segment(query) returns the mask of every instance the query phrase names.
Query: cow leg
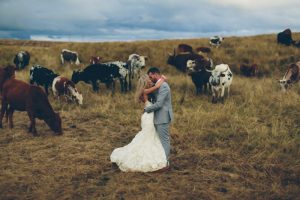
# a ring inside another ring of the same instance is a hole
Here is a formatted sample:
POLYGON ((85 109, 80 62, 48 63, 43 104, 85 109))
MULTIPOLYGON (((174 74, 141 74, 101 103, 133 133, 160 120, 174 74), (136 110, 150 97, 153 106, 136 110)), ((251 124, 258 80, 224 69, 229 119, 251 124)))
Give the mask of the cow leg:
POLYGON ((92 85, 93 89, 94 92, 98 92, 99 91, 99 87, 97 83, 97 81, 92 81, 92 85))
POLYGON ((48 95, 48 84, 45 84, 44 87, 47 97, 48 95))
POLYGON ((32 136, 37 136, 37 133, 35 125, 36 125, 35 120, 35 118, 33 114, 33 111, 27 111, 28 117, 29 115, 30 123, 28 132, 30 132, 34 135, 32 136))
POLYGON ((227 89, 227 97, 231 96, 230 95, 229 92, 230 94, 230 86, 228 86, 227 89))
POLYGON ((7 107, 8 105, 5 99, 3 97, 2 102, 2 104, 0 118, 0 128, 3 128, 2 123, 4 115, 7 111, 7 107))
POLYGON ((8 109, 7 113, 9 121, 9 128, 11 128, 12 130, 13 126, 13 119, 14 107, 13 109, 11 105, 8 109))
POLYGON ((225 87, 223 86, 221 90, 221 102, 224 103, 224 99, 225 87))

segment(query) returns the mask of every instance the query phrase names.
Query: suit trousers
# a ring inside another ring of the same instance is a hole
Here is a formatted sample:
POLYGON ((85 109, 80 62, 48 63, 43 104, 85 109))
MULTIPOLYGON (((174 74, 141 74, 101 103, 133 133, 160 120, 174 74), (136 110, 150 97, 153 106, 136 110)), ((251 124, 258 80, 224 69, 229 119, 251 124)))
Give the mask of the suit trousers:
POLYGON ((161 142, 163 147, 164 148, 167 160, 169 159, 170 151, 170 145, 169 128, 169 123, 166 123, 162 124, 155 124, 155 127, 161 142))

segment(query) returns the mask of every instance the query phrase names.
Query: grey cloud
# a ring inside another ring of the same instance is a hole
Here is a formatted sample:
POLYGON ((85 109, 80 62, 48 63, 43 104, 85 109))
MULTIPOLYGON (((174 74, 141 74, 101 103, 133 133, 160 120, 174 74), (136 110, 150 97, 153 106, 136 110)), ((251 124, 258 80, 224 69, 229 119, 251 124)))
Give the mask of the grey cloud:
POLYGON ((294 31, 300 31, 300 26, 298 22, 300 15, 297 9, 288 3, 299 5, 296 0, 291 0, 283 1, 277 0, 272 1, 266 0, 271 4, 247 0, 242 2, 237 0, 225 0, 221 3, 216 0, 163 0, 128 0, 124 1, 120 0, 112 0, 108 1, 100 0, 54 0, 50 1, 46 0, 1 0, 0 5, 0 37, 28 38, 34 36, 48 37, 53 39, 62 38, 69 36, 81 38, 86 37, 94 38, 98 37, 118 40, 127 39, 152 39, 182 37, 196 37, 207 36, 218 33, 227 34, 253 34, 279 30, 289 27, 294 31))

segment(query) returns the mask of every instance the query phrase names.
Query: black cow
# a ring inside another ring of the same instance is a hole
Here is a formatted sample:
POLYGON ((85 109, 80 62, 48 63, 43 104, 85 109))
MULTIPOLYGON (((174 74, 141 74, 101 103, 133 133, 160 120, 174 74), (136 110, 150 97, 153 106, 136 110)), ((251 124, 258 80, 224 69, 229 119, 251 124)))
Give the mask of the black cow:
POLYGON ((107 88, 108 87, 112 84, 113 84, 113 91, 114 93, 115 82, 114 84, 114 79, 118 79, 120 80, 121 90, 123 92, 127 91, 127 81, 126 79, 128 75, 128 71, 126 68, 126 63, 122 62, 111 62, 109 63, 102 63, 94 64, 87 66, 84 70, 74 71, 73 72, 71 80, 76 84, 80 81, 84 81, 86 83, 92 84, 93 90, 94 91, 99 91, 99 87, 98 82, 99 81, 106 84, 107 88))
POLYGON ((174 53, 172 56, 170 53, 167 63, 174 66, 179 70, 183 72, 186 72, 187 68, 187 61, 190 60, 196 60, 200 62, 207 62, 207 64, 205 64, 209 66, 212 65, 212 61, 211 59, 207 59, 203 56, 199 54, 195 53, 181 54, 175 55, 175 50, 174 48, 174 53))
POLYGON ((98 91, 99 87, 97 83, 98 80, 104 83, 106 83, 107 87, 113 84, 113 92, 115 87, 114 80, 119 78, 121 87, 121 92, 126 92, 127 90, 131 90, 131 81, 135 78, 139 78, 139 74, 141 70, 145 65, 146 56, 141 56, 137 54, 131 54, 126 62, 118 61, 103 63, 94 64, 87 66, 84 70, 80 71, 74 71, 72 76, 72 80, 75 84, 80 81, 83 81, 87 83, 91 83, 94 91, 98 91))
POLYGON ((35 65, 31 67, 30 72, 30 84, 34 84, 43 86, 45 89, 46 94, 48 95, 48 88, 49 86, 52 87, 52 83, 55 77, 59 76, 59 75, 55 73, 51 70, 46 68, 39 65, 35 65))
POLYGON ((75 63, 77 65, 81 64, 80 63, 79 59, 78 54, 79 53, 75 52, 65 49, 64 48, 61 52, 61 61, 63 65, 66 62, 70 62, 71 64, 75 63))
MULTIPOLYGON (((211 72, 203 65, 200 64, 202 63, 197 63, 197 61, 193 60, 188 60, 187 64, 188 74, 190 76, 191 76, 193 82, 196 88, 196 93, 197 95, 201 93, 202 93, 202 88, 204 88, 204 93, 208 92, 207 91, 207 85, 209 85, 209 79, 211 75, 211 72)), ((211 67, 210 68, 211 70, 211 67)))
POLYGON ((15 56, 13 61, 16 66, 17 70, 24 69, 29 63, 30 59, 30 55, 28 51, 21 51, 19 52, 15 55, 15 56))
POLYGON ((290 29, 286 29, 283 31, 278 33, 277 36, 277 43, 282 44, 289 46, 292 44, 293 44, 292 33, 290 29))

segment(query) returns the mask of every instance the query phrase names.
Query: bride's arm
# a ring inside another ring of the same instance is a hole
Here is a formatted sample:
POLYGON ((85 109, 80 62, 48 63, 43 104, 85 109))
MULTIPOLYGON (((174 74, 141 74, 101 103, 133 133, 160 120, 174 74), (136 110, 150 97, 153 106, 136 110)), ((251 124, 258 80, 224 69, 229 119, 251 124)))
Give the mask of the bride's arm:
POLYGON ((164 76, 163 75, 161 79, 158 83, 157 81, 157 84, 152 87, 145 89, 144 90, 143 94, 146 94, 147 95, 158 89, 162 84, 164 81, 165 83, 166 77, 164 76))

